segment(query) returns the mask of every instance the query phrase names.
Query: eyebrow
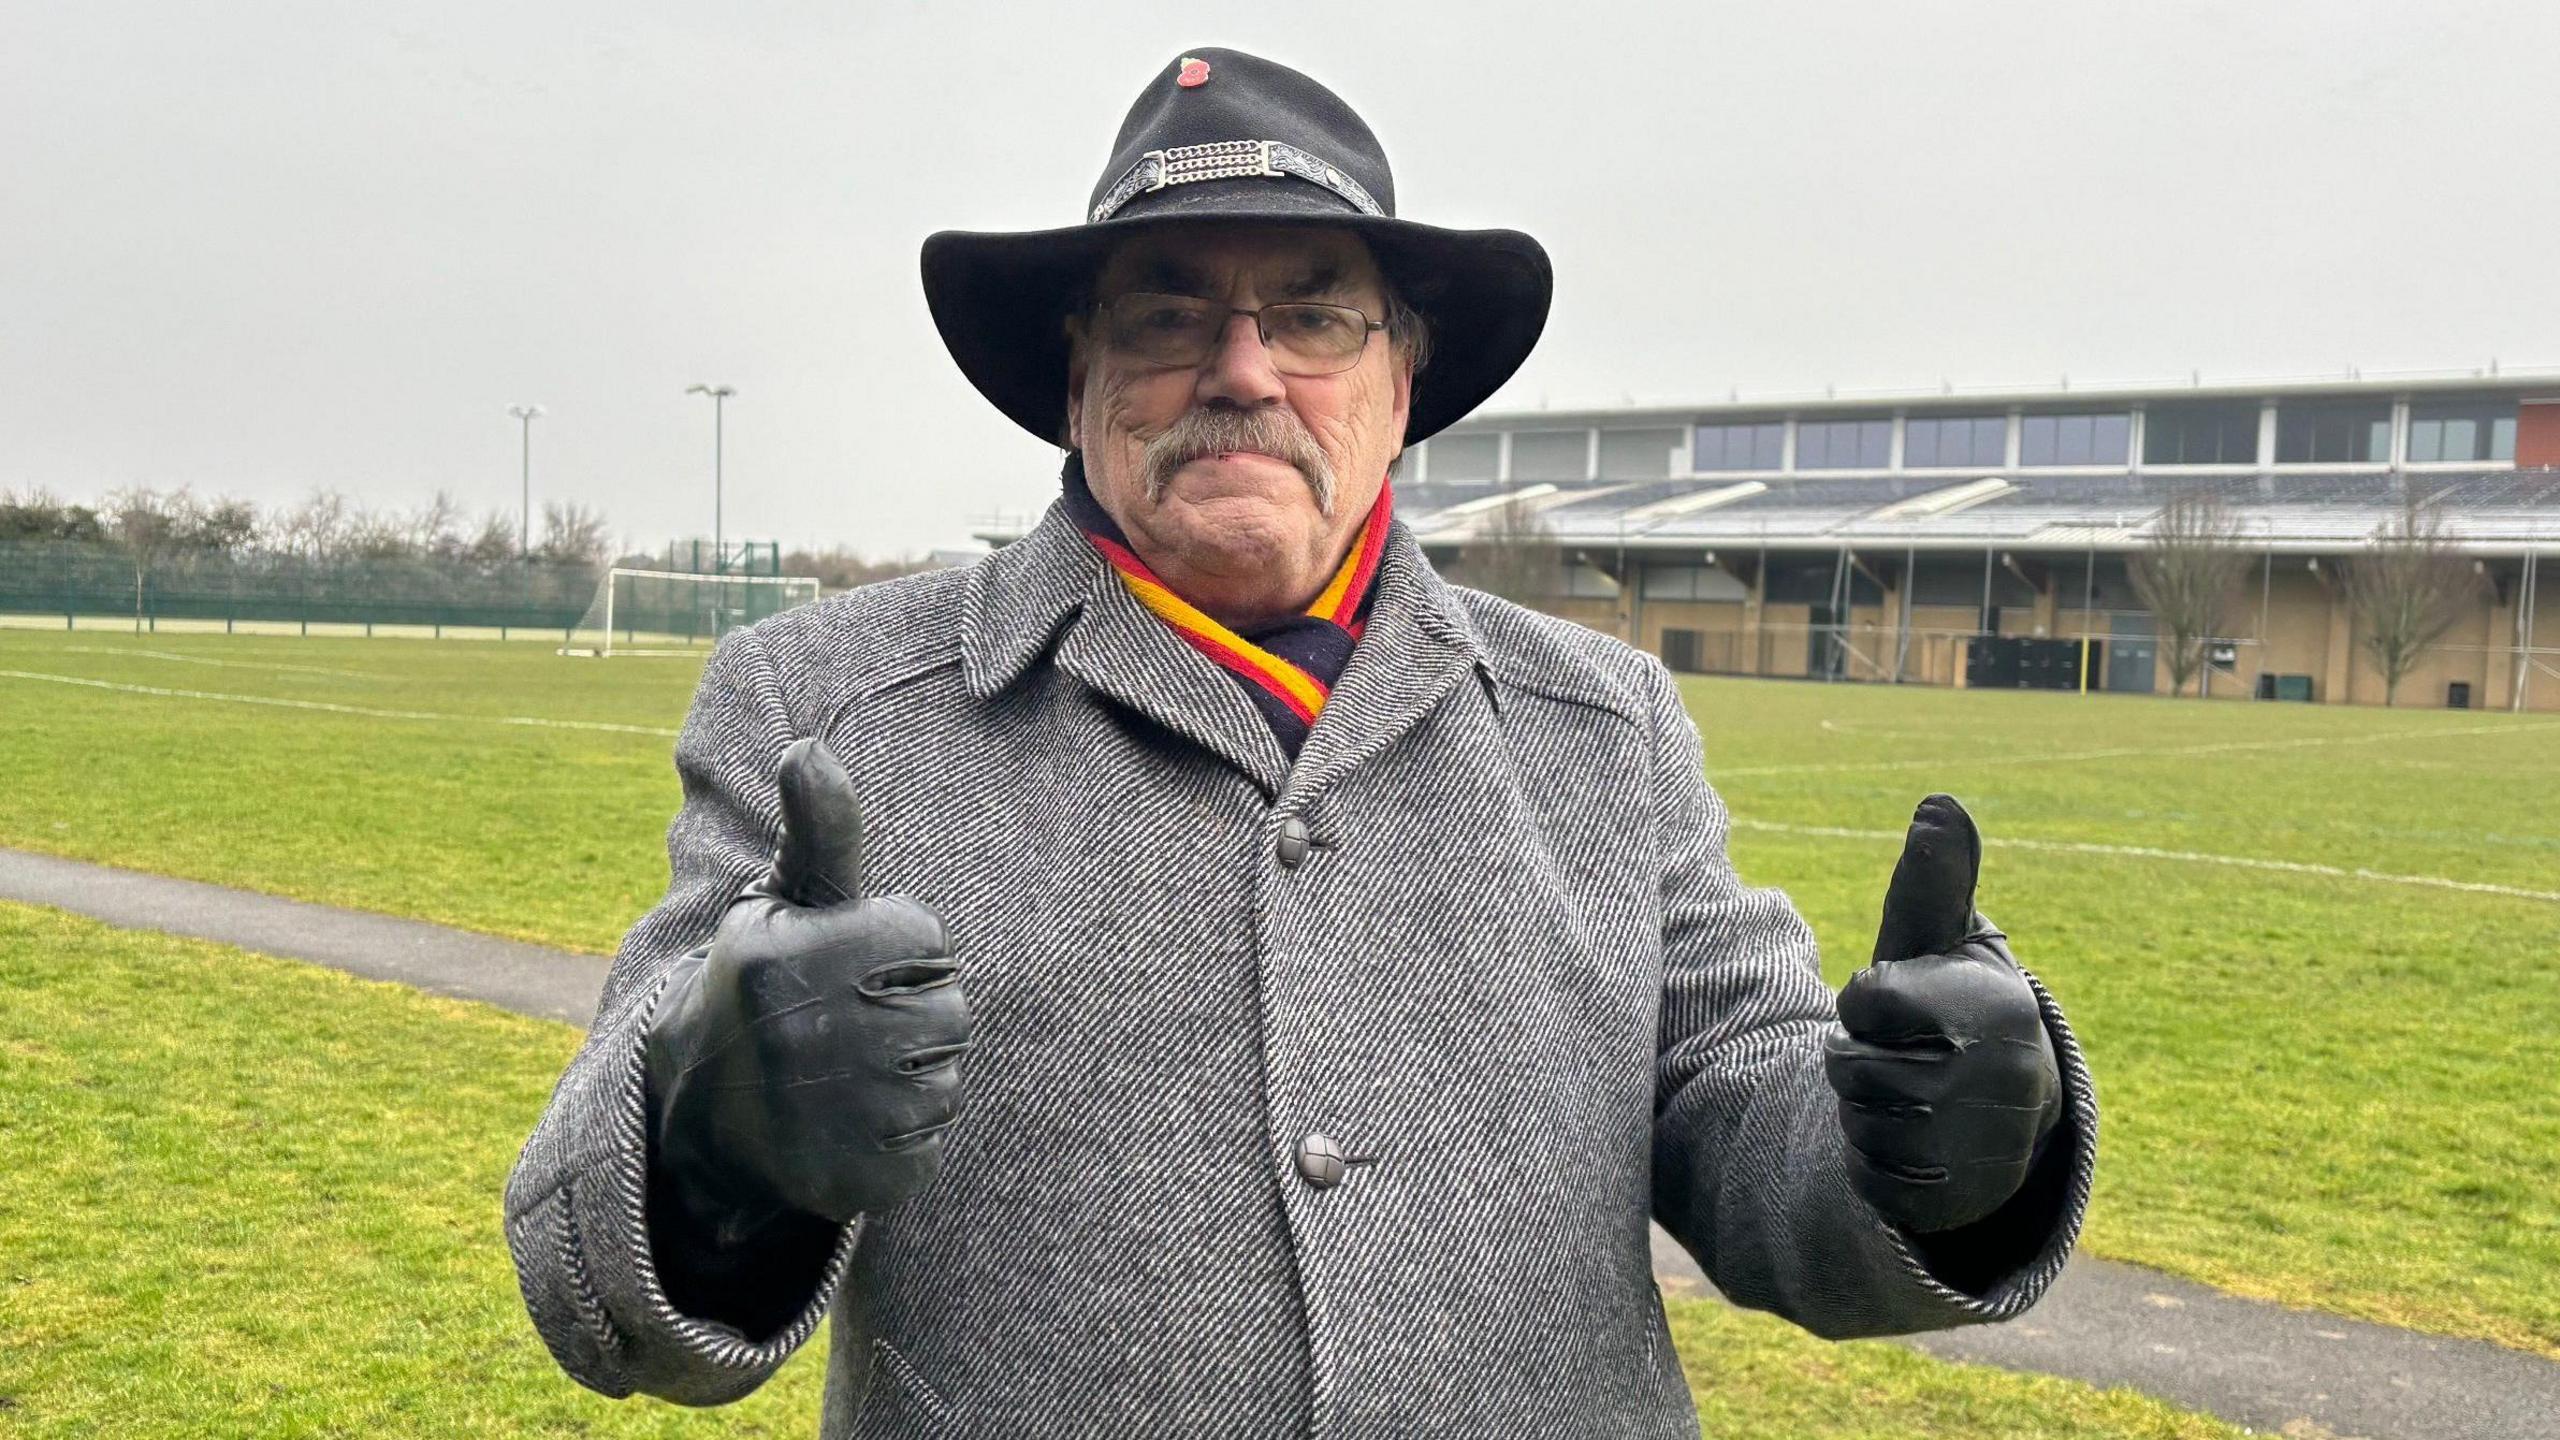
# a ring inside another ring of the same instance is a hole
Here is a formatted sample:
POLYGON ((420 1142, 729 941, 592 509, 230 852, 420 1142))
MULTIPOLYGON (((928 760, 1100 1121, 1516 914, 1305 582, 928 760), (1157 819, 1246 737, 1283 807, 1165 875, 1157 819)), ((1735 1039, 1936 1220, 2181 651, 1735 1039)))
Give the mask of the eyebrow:
POLYGON ((1343 288, 1343 281, 1339 267, 1328 263, 1319 266, 1312 272, 1300 279, 1283 284, 1278 293, 1286 299, 1303 299, 1313 296, 1334 294, 1343 288))
POLYGON ((1177 294, 1202 294, 1207 288, 1205 278, 1196 270, 1174 259, 1159 257, 1147 261, 1141 269, 1138 279, 1139 288, 1177 294))

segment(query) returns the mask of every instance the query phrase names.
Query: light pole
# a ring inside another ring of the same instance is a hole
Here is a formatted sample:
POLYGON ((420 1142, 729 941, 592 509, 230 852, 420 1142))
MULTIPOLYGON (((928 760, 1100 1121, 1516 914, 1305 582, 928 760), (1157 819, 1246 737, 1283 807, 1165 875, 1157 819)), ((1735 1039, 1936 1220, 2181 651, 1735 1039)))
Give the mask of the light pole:
POLYGON ((704 394, 713 399, 715 408, 715 521, 714 574, 720 573, 726 568, 723 556, 724 536, 722 521, 722 460, 724 419, 723 414, 725 400, 736 393, 733 387, 726 385, 709 385, 697 383, 687 387, 687 394, 704 394))
POLYGON ((508 407, 508 413, 520 421, 522 432, 521 462, 523 491, 522 498, 523 507, 520 534, 520 560, 529 560, 530 524, 529 480, 530 454, 530 428, 532 420, 545 414, 544 407, 537 404, 518 404, 508 407))

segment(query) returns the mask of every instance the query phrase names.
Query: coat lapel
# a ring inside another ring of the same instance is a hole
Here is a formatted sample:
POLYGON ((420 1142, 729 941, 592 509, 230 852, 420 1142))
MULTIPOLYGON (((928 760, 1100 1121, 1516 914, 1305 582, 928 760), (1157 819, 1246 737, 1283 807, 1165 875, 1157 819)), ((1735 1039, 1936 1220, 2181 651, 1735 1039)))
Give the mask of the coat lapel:
POLYGON ((1307 801, 1396 743, 1480 666, 1481 650, 1472 626, 1451 588, 1431 567, 1408 527, 1399 519, 1391 526, 1368 625, 1287 777, 1284 795, 1293 804, 1307 801))
POLYGON ((1200 745, 1239 769, 1270 798, 1278 797, 1289 761, 1269 726, 1235 682, 1138 601, 1074 525, 1061 503, 1054 503, 1030 536, 988 558, 972 583, 963 625, 963 661, 972 689, 982 696, 994 694, 1036 660, 1062 622, 1069 626, 1055 653, 1059 670, 1200 745))

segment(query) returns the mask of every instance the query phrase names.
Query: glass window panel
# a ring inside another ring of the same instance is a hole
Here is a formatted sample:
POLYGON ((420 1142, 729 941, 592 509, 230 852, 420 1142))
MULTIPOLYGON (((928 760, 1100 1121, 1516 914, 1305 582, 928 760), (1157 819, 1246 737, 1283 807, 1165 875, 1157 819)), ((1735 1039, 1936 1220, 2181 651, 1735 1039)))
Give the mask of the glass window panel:
POLYGON ((1496 478, 1499 438, 1495 433, 1457 435, 1443 434, 1427 442, 1427 476, 1432 483, 1490 482, 1496 478))
POLYGON ((1603 430, 1600 437, 1599 460, 1601 477, 1611 479, 1641 479, 1662 478, 1672 473, 1671 453, 1679 444, 1680 432, 1672 429, 1638 429, 1634 430, 1603 430))
POLYGON ((2313 459, 2316 451, 2315 418, 2298 411, 2288 410, 2280 413, 2276 459, 2286 463, 2305 462, 2313 459))
POLYGON ((2417 402, 2411 406, 2411 460, 2420 460, 2418 436, 2423 428, 2439 428, 2443 439, 2432 457, 2450 462, 2511 461, 2517 406, 2514 400, 2496 395, 2417 402))
POLYGON ((2388 454, 2390 417, 2389 406, 2364 403, 2343 405, 2282 405, 2279 410, 2277 460, 2284 463, 2358 463, 2388 454))
POLYGON ((2057 424, 2057 437, 2056 448, 2059 463, 2069 465, 2091 464, 2095 416, 2069 416, 2060 418, 2057 424))
POLYGON ((2005 465, 2007 458, 2008 421, 2006 416, 1979 418, 1974 423, 1975 464, 1985 466, 1996 467, 2005 465))
POLYGON ((2260 427, 2260 414, 2252 412, 2233 416, 2225 424, 2217 453, 2222 463, 2253 463, 2258 459, 2260 427))
POLYGON ((1578 481, 1587 477, 1590 438, 1585 430, 1565 431, 1521 431, 1513 434, 1510 478, 1516 482, 1578 481))
POLYGON ((1752 468, 1764 470, 1780 470, 1783 461, 1784 427, 1782 423, 1764 423, 1753 428, 1752 468))
POLYGON ((1936 465, 1939 422, 1931 420, 1912 419, 1905 422, 1904 463, 1906 467, 1920 468, 1936 465))
POLYGON ((1694 599, 1697 577, 1700 567, 1688 566, 1654 565, 1645 567, 1641 589, 1643 597, 1649 599, 1694 599))
POLYGON ((1863 468, 1884 468, 1890 461, 1892 423, 1888 420, 1861 422, 1858 428, 1859 454, 1858 465, 1863 468))
POLYGON ((2255 459, 2258 410, 2253 404, 2208 403, 2155 405, 2147 413, 2144 458, 2147 465, 2245 463, 2255 459))
POLYGON ((2123 414, 2093 416, 2090 458, 2091 464, 2121 465, 2127 462, 2129 454, 2130 417, 2123 414))
MULTIPOLYGON (((1699 471, 1774 470, 1780 467, 1784 429, 1782 423, 1762 423, 1697 426, 1694 465, 1699 471)), ((1603 433, 1603 474, 1615 474, 1609 467, 1611 435, 1603 433)))
POLYGON ((1830 427, 1817 422, 1800 422, 1797 427, 1796 469, 1814 469, 1829 468, 1827 445, 1830 427))
POLYGON ((2444 421, 2413 418, 2409 429, 2407 459, 2412 462, 2433 462, 2443 458, 2443 439, 2444 421))
POLYGON ((2059 418, 2049 416, 2026 416, 2021 423, 2021 464, 2031 466, 2055 464, 2058 447, 2059 418))

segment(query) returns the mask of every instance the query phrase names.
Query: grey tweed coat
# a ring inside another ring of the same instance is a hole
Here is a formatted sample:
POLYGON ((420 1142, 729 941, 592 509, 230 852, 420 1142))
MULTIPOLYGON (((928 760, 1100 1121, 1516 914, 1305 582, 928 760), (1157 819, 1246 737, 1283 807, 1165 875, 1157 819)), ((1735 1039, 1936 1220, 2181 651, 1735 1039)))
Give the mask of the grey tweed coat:
POLYGON ((506 1229, 532 1319, 566 1371, 593 1389, 711 1405, 754 1390, 832 1313, 825 1437, 1694 1437, 1699 1431, 1649 1267, 1647 1216, 1657 1216, 1728 1296, 1834 1338, 1946 1327, 2018 1314, 2054 1279, 2077 1233, 2094 1165, 2096 1106, 2081 1051, 2039 986, 2069 1098, 2067 1178, 2000 1273, 1953 1282, 1850 1190, 1820 1040, 1835 1015, 1808 930, 1781 892, 1740 885, 1726 857, 1727 814, 1702 775, 1700 740, 1660 662, 1610 638, 1444 582, 1397 524, 1369 631, 1294 765, 1237 686, 1138 605, 1055 506, 1032 535, 972 566, 872 586, 733 632, 715 652, 674 751, 686 798, 670 830, 671 888, 621 945, 593 1028, 524 1150, 506 1193, 506 1229), (813 732, 845 759, 864 800, 876 889, 912 893, 944 915, 979 1025, 964 1113, 934 1184, 907 1204, 848 1226, 833 1254, 790 1278, 807 1303, 777 1334, 750 1336, 670 1307, 646 1240, 641 1041, 670 961, 700 945, 777 844, 777 756, 813 732), (1330 1135, 1353 1160, 1336 1186, 1311 1185, 1295 1160, 1309 1134, 1330 1135), (1295 816, 1313 841, 1293 867, 1275 842, 1295 816))

